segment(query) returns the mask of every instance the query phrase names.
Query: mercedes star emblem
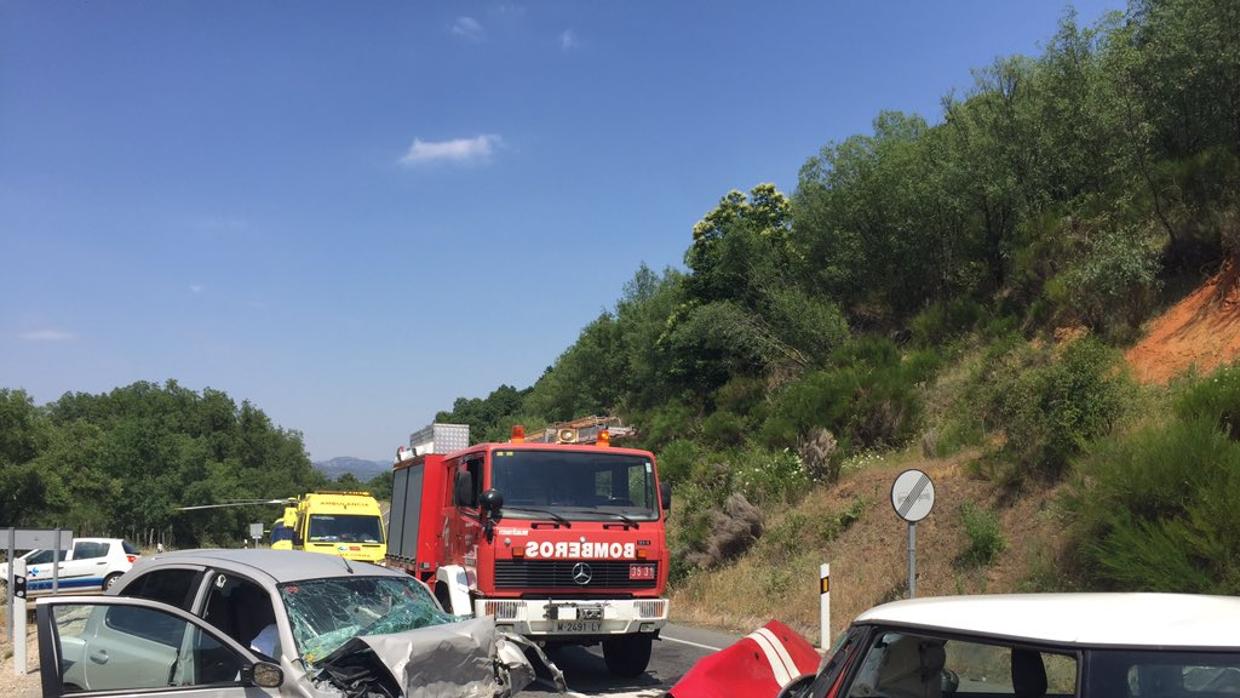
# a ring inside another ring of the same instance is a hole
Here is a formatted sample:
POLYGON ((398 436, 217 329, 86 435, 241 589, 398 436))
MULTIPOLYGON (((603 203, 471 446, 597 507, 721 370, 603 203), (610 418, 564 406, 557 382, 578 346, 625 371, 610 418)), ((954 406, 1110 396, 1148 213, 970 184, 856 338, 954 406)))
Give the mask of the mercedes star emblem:
POLYGON ((578 562, 572 569, 572 578, 575 583, 579 585, 585 585, 589 584, 592 578, 592 571, 591 566, 583 562, 578 562))

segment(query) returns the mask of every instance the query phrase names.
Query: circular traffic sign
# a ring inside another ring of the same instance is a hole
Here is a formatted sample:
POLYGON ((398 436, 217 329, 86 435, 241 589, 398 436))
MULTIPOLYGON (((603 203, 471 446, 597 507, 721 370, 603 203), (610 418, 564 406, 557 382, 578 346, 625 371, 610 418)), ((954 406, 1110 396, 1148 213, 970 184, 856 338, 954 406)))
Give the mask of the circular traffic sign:
POLYGON ((934 486, 928 475, 918 469, 911 469, 903 472, 896 478, 891 490, 891 499, 893 508, 900 517, 911 523, 917 522, 925 518, 930 512, 934 503, 934 486))

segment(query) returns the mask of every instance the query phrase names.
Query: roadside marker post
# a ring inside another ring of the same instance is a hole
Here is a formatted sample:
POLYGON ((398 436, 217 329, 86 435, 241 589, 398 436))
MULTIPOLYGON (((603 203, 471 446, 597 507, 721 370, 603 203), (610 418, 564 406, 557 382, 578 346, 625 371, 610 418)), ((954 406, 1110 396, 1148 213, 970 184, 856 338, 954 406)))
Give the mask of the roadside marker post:
POLYGON ((9 527, 8 532, 7 566, 5 594, 6 617, 5 622, 5 638, 11 642, 13 635, 13 603, 11 591, 14 587, 15 532, 15 527, 9 527))
POLYGON ((10 564, 10 569, 14 570, 11 591, 13 614, 13 647, 14 669, 15 675, 22 676, 26 675, 27 665, 26 649, 27 645, 27 626, 26 575, 26 569, 25 560, 17 559, 10 564))
POLYGON ((830 629, 830 563, 822 563, 820 567, 820 648, 826 652, 831 647, 830 629))
POLYGON ((934 485, 928 475, 917 469, 903 471, 896 479, 891 490, 892 505, 897 515, 908 523, 908 598, 916 598, 916 524, 928 516, 933 507, 935 496, 934 485))
MULTIPOLYGON (((60 554, 61 546, 71 544, 75 533, 70 529, 23 529, 10 526, 7 530, 7 553, 8 569, 6 581, 5 604, 6 611, 5 626, 5 638, 12 641, 14 633, 14 619, 17 614, 14 607, 15 569, 16 551, 43 550, 51 549, 53 553, 52 576, 52 593, 58 593, 60 554)), ((25 565, 23 560, 21 576, 25 577, 25 565)))

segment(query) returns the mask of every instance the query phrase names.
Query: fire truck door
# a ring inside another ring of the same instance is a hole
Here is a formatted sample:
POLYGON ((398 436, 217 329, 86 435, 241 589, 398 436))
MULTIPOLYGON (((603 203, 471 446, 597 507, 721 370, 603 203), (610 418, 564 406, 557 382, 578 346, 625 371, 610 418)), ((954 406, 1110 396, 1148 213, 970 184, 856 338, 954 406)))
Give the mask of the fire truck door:
POLYGON ((482 457, 472 459, 460 462, 454 469, 452 476, 454 496, 455 512, 448 520, 448 536, 445 543, 447 552, 446 559, 452 564, 461 564, 470 569, 475 568, 477 563, 477 545, 481 526, 478 509, 482 482, 482 457))

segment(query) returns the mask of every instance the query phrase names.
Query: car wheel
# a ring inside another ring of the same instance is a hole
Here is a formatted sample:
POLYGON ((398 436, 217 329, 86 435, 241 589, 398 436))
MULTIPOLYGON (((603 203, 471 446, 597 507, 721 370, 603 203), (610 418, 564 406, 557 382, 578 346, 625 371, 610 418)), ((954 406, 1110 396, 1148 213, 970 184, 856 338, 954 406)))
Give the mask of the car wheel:
POLYGON ((637 677, 646 671, 651 656, 652 644, 652 638, 648 635, 627 635, 609 639, 602 641, 604 659, 610 673, 618 677, 629 678, 637 677))
POLYGON ((111 589, 118 579, 121 577, 123 573, 113 573, 106 576, 103 582, 102 588, 105 592, 111 589))

